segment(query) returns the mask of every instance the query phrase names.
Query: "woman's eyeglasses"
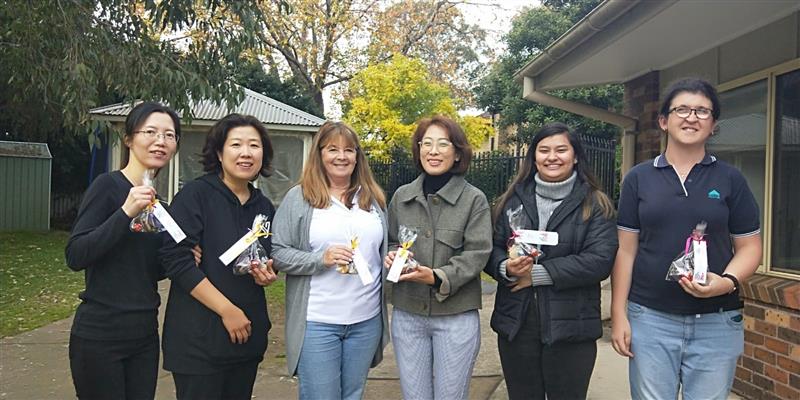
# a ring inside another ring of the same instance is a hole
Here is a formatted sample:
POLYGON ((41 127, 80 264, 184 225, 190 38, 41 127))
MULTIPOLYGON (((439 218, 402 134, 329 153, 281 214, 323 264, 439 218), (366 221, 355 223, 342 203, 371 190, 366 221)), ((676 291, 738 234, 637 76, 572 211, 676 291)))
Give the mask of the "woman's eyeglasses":
POLYGON ((154 139, 159 138, 163 139, 166 143, 177 143, 178 137, 176 133, 171 131, 161 132, 151 129, 136 131, 133 133, 140 133, 150 139, 154 139))
POLYGON ((712 114, 712 110, 705 108, 692 108, 684 106, 679 106, 673 108, 669 110, 670 113, 674 113, 677 117, 687 119, 693 112, 697 118, 703 120, 708 119, 712 114))

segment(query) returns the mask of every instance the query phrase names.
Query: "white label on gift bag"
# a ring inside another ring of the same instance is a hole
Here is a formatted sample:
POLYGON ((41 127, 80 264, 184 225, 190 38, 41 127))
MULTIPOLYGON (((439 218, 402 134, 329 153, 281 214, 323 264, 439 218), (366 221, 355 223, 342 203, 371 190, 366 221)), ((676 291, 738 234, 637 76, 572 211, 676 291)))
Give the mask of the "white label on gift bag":
POLYGON ((373 282, 374 278, 370 272, 369 265, 365 258, 361 255, 360 251, 356 250, 353 257, 353 262, 363 285, 367 285, 373 282))
POLYGON ((548 245, 553 246, 558 244, 558 233, 555 232, 532 230, 516 230, 517 235, 516 240, 518 242, 539 245, 548 245))
POLYGON ((252 235, 250 231, 242 237, 220 256, 219 255, 219 260, 225 265, 229 264, 245 250, 246 250, 253 241, 249 240, 252 235))
POLYGON ((387 280, 397 283, 401 274, 402 270, 406 263, 408 258, 408 251, 400 247, 396 253, 387 276, 387 280))
POLYGON ((161 223, 177 244, 187 237, 185 234, 168 212, 161 204, 160 202, 155 202, 153 209, 153 214, 161 223))
POLYGON ((693 241, 693 252, 694 262, 693 281, 697 282, 704 285, 706 282, 708 268, 707 249, 707 243, 704 241, 693 241))

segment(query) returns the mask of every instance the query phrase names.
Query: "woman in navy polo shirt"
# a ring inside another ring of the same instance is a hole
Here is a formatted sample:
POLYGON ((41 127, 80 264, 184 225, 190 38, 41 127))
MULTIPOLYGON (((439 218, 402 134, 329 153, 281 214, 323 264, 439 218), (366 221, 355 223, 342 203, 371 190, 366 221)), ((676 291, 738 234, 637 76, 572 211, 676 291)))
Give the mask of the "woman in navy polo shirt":
POLYGON ((742 304, 739 298, 739 285, 755 272, 762 255, 758 206, 745 180, 737 169, 707 153, 704 145, 712 135, 720 113, 720 104, 716 91, 708 82, 693 77, 675 82, 667 89, 658 117, 659 126, 667 133, 667 145, 664 153, 633 168, 624 179, 619 206, 618 226, 619 248, 612 274, 612 345, 620 355, 630 357, 629 372, 632 399, 676 398, 681 387, 686 399, 726 399, 732 383, 737 360, 743 349, 742 304), (665 279, 672 261, 682 252, 694 228, 704 221, 708 271, 705 285, 683 276, 678 282, 665 279))

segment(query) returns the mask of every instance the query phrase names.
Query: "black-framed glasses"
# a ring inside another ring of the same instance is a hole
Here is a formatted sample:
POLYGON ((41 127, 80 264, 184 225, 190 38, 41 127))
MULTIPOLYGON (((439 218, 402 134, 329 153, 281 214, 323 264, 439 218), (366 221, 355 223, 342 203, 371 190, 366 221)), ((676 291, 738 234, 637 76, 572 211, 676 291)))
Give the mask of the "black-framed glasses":
POLYGON ((669 110, 670 113, 674 113, 677 117, 687 119, 693 112, 697 118, 703 120, 710 118, 712 114, 712 110, 702 107, 696 108, 692 108, 685 106, 679 106, 673 108, 669 110))
POLYGON ((452 142, 446 139, 433 140, 431 139, 425 139, 418 142, 418 144, 422 150, 427 152, 431 151, 435 146, 439 152, 445 152, 451 149, 453 145, 452 142))
POLYGON ((151 139, 162 138, 165 142, 170 143, 178 143, 178 137, 176 133, 171 131, 159 132, 153 129, 148 129, 144 130, 135 131, 134 133, 140 133, 146 136, 147 138, 151 139))

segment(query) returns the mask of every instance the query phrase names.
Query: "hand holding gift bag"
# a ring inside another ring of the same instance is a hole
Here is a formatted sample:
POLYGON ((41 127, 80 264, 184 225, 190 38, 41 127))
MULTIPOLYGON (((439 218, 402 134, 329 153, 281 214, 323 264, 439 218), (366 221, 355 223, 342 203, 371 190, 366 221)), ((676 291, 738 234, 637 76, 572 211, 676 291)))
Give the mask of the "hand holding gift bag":
POLYGON ((509 259, 515 259, 519 257, 530 256, 538 263, 538 258, 543 255, 543 252, 536 246, 530 243, 524 242, 521 237, 523 230, 524 212, 523 205, 519 205, 517 208, 507 210, 506 214, 508 218, 509 226, 512 232, 507 243, 509 259))
POLYGON ((689 237, 687 238, 684 250, 671 264, 665 280, 674 281, 679 281, 682 277, 686 277, 691 281, 695 281, 701 284, 705 284, 708 267, 706 248, 705 232, 707 225, 706 221, 701 221, 696 226, 689 237))
POLYGON ((388 281, 397 282, 401 274, 409 273, 417 268, 419 264, 413 257, 409 249, 412 247, 418 235, 418 230, 404 225, 400 225, 398 231, 398 237, 400 244, 390 267, 387 277, 388 281))
MULTIPOLYGON (((186 236, 185 234, 157 198, 154 198, 152 202, 147 206, 136 216, 132 220, 130 224, 130 230, 139 233, 157 233, 165 231, 178 243, 182 241, 186 236)), ((150 169, 144 171, 142 182, 144 186, 153 187, 153 181, 154 171, 150 169)))
POLYGON ((257 268, 265 268, 269 259, 266 251, 258 239, 270 235, 270 223, 263 214, 258 214, 254 219, 251 229, 223 254, 219 257, 220 261, 227 266, 235 258, 235 262, 232 267, 232 270, 235 275, 244 275, 250 273, 251 270, 257 268))

